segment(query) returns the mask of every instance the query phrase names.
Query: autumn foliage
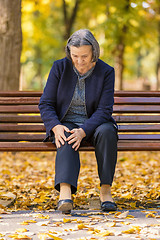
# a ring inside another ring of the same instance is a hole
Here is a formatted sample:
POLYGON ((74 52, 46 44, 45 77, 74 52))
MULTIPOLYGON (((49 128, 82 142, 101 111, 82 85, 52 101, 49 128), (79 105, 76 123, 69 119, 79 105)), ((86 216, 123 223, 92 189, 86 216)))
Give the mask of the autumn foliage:
MULTIPOLYGON (((5 152, 0 154, 1 159, 0 164, 0 201, 2 203, 12 200, 5 194, 10 193, 15 194, 15 200, 6 208, 10 210, 43 210, 56 209, 58 198, 58 193, 54 188, 54 175, 55 153, 7 153, 5 152)), ((116 203, 118 204, 119 209, 134 209, 138 208, 143 209, 158 206, 160 198, 160 186, 159 182, 160 176, 160 160, 159 162, 160 154, 156 152, 130 152, 126 153, 119 153, 115 176, 112 188, 112 194, 116 203)), ((99 180, 96 165, 96 159, 93 153, 81 153, 81 169, 79 179, 77 195, 73 195, 75 209, 99 209, 99 180)), ((4 207, 1 203, 1 207, 4 208, 4 207)))

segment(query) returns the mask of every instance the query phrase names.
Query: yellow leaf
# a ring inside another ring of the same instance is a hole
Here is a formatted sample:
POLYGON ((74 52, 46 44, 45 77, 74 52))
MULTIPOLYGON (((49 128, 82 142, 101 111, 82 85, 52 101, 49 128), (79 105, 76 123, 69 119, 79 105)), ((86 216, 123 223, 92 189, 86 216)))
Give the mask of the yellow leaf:
POLYGON ((28 225, 30 224, 26 221, 24 221, 19 224, 23 225, 28 225))
POLYGON ((103 237, 110 236, 114 236, 114 233, 110 231, 106 230, 106 231, 101 232, 95 235, 98 236, 103 237))
POLYGON ((128 219, 133 219, 135 217, 133 215, 129 215, 125 218, 128 219))
POLYGON ((130 19, 129 21, 132 26, 134 27, 138 27, 139 26, 139 22, 134 19, 130 19))
POLYGON ((145 216, 148 218, 155 218, 156 217, 155 214, 151 213, 149 213, 145 216))
POLYGON ((28 231, 28 230, 24 228, 20 228, 18 229, 14 232, 23 233, 28 231))
POLYGON ((116 226, 116 222, 109 222, 105 224, 107 225, 105 226, 110 227, 115 227, 116 226))
POLYGON ((52 234, 57 234, 57 232, 51 231, 48 232, 52 234))
POLYGON ((55 236, 49 233, 48 232, 48 236, 55 240, 63 240, 63 239, 55 236))
POLYGON ((82 220, 78 220, 75 222, 79 223, 83 223, 83 221, 82 220))
POLYGON ((86 228, 88 227, 83 224, 79 224, 78 227, 79 230, 81 230, 85 228, 86 228))
POLYGON ((48 234, 46 233, 38 233, 38 238, 41 240, 46 240, 48 238, 48 234))
POLYGON ((136 202, 131 202, 130 205, 132 208, 136 208, 136 202))
POLYGON ((25 222, 30 223, 37 223, 37 221, 33 220, 28 220, 25 222))
POLYGON ((34 216, 41 219, 49 219, 51 217, 48 215, 44 216, 43 214, 38 214, 34 216))
POLYGON ((133 234, 140 233, 141 229, 139 226, 134 226, 129 229, 124 231, 122 231, 122 233, 129 234, 133 234))
POLYGON ((128 222, 121 222, 121 224, 126 225, 130 225, 132 223, 128 222))
POLYGON ((114 14, 116 11, 116 7, 112 6, 109 8, 109 9, 112 14, 114 14))
POLYGON ((19 239, 25 240, 32 239, 26 235, 18 234, 15 234, 7 236, 14 239, 16 239, 21 240, 19 239))
POLYGON ((63 222, 66 223, 70 223, 71 221, 71 219, 69 219, 63 218, 63 222))

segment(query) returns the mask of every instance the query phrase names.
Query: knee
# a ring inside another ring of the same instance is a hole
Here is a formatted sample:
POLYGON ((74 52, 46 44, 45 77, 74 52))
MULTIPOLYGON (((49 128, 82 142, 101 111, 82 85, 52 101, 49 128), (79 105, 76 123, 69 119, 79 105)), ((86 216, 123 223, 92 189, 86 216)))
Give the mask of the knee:
POLYGON ((110 140, 114 140, 116 138, 117 140, 117 130, 115 126, 111 123, 105 123, 101 125, 96 128, 95 132, 95 136, 98 137, 110 140))

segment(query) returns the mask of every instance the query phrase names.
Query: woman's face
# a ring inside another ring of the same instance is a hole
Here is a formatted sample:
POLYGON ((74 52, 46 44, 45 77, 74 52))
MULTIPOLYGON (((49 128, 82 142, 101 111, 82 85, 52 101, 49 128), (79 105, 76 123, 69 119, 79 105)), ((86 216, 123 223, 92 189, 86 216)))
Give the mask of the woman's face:
POLYGON ((88 71, 95 65, 95 62, 92 62, 92 47, 89 45, 84 45, 79 47, 71 46, 70 49, 70 53, 72 61, 73 64, 80 74, 82 75, 86 73, 88 71))

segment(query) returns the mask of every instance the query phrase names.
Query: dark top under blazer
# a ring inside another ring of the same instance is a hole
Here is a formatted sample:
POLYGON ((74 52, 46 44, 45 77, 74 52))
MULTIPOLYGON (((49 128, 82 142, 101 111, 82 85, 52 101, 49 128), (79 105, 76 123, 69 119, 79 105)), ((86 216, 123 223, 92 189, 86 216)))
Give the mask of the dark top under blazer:
MULTIPOLYGON (((72 61, 65 57, 65 58, 55 61, 53 65, 49 74, 47 82, 40 100, 39 107, 40 113, 46 129, 46 137, 50 136, 52 132, 52 128, 58 124, 61 124, 61 122, 68 109, 71 102, 77 81, 77 75, 73 68, 72 61)), ((85 79, 85 95, 86 107, 88 118, 81 127, 86 132, 86 138, 90 137, 98 126, 108 121, 115 123, 114 119, 111 116, 113 111, 114 97, 114 81, 115 77, 113 68, 101 60, 99 59, 96 63, 95 67, 91 75, 85 79)))

